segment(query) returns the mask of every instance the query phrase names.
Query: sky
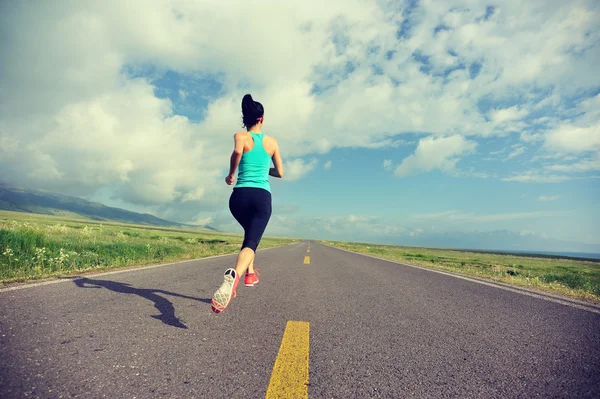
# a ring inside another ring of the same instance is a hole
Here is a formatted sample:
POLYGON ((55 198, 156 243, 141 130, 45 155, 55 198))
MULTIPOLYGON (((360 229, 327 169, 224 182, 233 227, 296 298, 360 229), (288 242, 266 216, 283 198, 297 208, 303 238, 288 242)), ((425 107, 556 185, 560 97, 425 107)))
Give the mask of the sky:
POLYGON ((350 0, 230 1, 226 2, 167 0, 29 2, 10 0, 0 2, 0 182, 17 187, 50 190, 180 222, 209 225, 225 231, 242 232, 227 208, 232 188, 225 183, 235 131, 241 131, 241 99, 248 92, 266 108, 263 132, 278 139, 285 167, 284 179, 271 179, 274 211, 265 235, 380 243, 503 247, 482 238, 500 230, 526 245, 564 251, 575 246, 600 253, 600 40, 600 4, 596 1, 396 1, 350 0), (443 240, 468 236, 470 241, 443 240))

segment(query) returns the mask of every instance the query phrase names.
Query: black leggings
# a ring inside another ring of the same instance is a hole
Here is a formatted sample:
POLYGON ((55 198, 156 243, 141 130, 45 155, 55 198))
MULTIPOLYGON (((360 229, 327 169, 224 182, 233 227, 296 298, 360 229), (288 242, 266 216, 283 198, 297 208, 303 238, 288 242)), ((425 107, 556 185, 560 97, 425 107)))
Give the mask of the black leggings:
POLYGON ((270 218, 272 211, 271 193, 265 189, 249 187, 234 188, 229 200, 229 207, 232 214, 244 229, 244 239, 241 249, 248 247, 255 251, 259 244, 270 218))

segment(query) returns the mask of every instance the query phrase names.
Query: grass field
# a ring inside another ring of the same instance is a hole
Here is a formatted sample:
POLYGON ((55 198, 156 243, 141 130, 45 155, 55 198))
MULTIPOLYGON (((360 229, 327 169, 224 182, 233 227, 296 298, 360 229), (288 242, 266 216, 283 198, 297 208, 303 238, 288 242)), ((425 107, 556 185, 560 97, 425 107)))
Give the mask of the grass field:
MULTIPOLYGON (((113 268, 159 263, 178 260, 193 259, 216 255, 238 253, 242 240, 242 235, 215 232, 210 230, 203 230, 135 225, 87 220, 68 217, 51 216, 14 212, 0 211, 0 283, 4 285, 11 283, 60 276, 66 276, 92 270, 105 270, 113 268)), ((299 241, 294 239, 283 238, 263 237, 260 248, 267 248, 299 241)))
POLYGON ((415 265, 423 266, 458 273, 469 276, 479 277, 513 285, 536 289, 547 292, 560 294, 593 302, 600 303, 600 262, 584 261, 555 258, 534 257, 479 253, 456 250, 436 249, 417 247, 406 247, 330 241, 320 241, 323 243, 340 248, 415 265))

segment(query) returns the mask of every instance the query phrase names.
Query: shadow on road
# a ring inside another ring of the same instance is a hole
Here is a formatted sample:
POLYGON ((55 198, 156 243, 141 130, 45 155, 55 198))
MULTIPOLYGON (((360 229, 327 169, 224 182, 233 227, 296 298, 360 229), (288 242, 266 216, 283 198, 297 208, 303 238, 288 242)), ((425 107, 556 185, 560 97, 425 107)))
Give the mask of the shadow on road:
POLYGON ((162 314, 150 316, 170 326, 181 328, 188 328, 175 315, 175 310, 173 305, 169 300, 157 294, 169 295, 194 300, 206 303, 211 303, 211 298, 197 298, 157 289, 133 288, 130 284, 111 281, 84 278, 74 279, 74 283, 81 288, 99 288, 103 287, 112 291, 120 293, 138 295, 149 300, 154 302, 154 307, 162 314))

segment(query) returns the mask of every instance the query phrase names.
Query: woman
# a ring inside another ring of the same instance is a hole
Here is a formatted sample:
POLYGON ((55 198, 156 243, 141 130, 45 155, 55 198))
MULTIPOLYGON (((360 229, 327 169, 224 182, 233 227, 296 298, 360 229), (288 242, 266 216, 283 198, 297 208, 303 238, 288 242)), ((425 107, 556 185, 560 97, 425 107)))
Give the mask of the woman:
POLYGON ((246 94, 243 98, 242 103, 243 123, 248 132, 239 132, 234 135, 234 149, 231 156, 229 175, 224 179, 228 185, 233 185, 235 181, 234 174, 238 168, 238 177, 229 201, 229 206, 231 213, 244 229, 244 240, 237 261, 235 269, 230 268, 225 271, 223 283, 214 294, 212 300, 212 310, 217 313, 223 311, 229 304, 231 299, 236 296, 236 290, 240 277, 246 272, 245 285, 252 286, 259 281, 253 267, 255 253, 271 215, 272 207, 269 176, 282 178, 284 174, 283 165, 277 141, 273 138, 265 135, 261 132, 264 121, 264 109, 260 103, 253 100, 250 94, 246 94), (274 167, 270 167, 272 160, 274 167))

